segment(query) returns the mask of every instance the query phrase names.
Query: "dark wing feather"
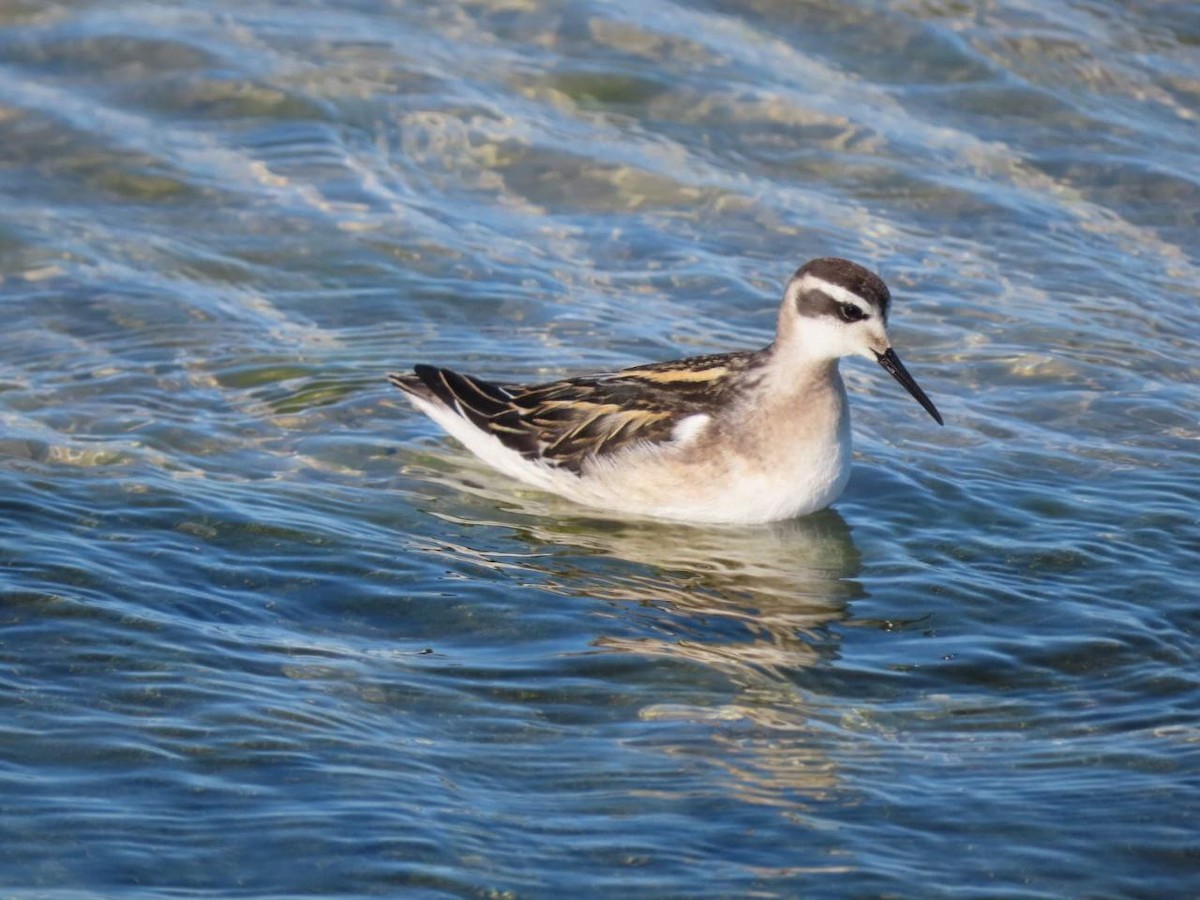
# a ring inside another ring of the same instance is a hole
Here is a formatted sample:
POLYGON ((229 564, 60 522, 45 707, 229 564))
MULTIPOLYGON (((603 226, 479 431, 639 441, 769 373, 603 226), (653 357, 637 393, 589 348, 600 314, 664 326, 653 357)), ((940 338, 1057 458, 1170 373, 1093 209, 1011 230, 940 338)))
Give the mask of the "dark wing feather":
POLYGON ((633 367, 609 374, 574 378, 535 386, 498 385, 431 365, 415 365, 413 374, 389 374, 390 381, 400 390, 449 407, 530 460, 541 460, 580 473, 588 460, 616 452, 637 443, 669 441, 679 420, 698 413, 711 414, 748 383, 747 372, 761 355, 748 352, 691 358, 674 362, 633 367))

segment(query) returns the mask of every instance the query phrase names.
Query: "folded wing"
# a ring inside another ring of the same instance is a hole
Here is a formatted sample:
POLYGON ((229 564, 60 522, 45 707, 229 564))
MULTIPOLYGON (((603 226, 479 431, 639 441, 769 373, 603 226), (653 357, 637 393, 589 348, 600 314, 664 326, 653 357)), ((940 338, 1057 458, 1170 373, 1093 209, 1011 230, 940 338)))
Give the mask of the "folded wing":
POLYGON ((389 381, 402 391, 452 410, 523 457, 580 473, 589 459, 602 457, 641 443, 674 441, 678 422, 697 414, 710 414, 721 405, 730 386, 729 375, 751 364, 754 354, 744 353, 694 358, 671 363, 635 367, 608 374, 568 379, 535 386, 500 385, 432 365, 416 365, 412 374, 389 374, 389 381))

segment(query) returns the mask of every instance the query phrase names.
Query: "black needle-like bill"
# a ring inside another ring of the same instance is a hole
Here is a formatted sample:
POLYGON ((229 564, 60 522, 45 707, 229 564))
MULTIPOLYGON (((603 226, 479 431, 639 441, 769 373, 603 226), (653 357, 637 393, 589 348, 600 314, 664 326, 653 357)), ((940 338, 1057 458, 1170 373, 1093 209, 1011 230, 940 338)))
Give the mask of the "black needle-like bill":
POLYGON ((909 373, 893 349, 889 348, 884 354, 876 353, 877 360, 881 366, 899 382, 914 397, 939 425, 944 425, 943 419, 932 402, 909 373))

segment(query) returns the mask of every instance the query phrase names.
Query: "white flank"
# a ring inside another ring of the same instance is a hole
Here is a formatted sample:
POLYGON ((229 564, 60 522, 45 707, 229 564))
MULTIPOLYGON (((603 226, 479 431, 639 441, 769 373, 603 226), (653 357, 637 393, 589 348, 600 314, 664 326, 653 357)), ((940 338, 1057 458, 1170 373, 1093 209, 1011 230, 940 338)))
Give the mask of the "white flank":
POLYGON ((416 408, 428 416, 479 458, 501 472, 521 481, 552 492, 562 492, 561 480, 565 473, 556 472, 549 466, 532 462, 526 459, 519 453, 505 446, 498 438, 481 430, 455 410, 438 403, 432 402, 406 392, 405 395, 416 408))
POLYGON ((698 413, 684 418, 675 425, 672 432, 672 437, 675 443, 681 446, 685 446, 695 440, 711 421, 711 417, 706 414, 698 413))

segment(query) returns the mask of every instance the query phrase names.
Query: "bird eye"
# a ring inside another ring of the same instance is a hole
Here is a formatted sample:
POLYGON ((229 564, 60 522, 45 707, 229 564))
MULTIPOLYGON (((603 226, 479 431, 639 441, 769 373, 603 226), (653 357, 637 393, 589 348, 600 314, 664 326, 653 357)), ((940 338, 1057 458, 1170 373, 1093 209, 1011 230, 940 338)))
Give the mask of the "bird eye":
POLYGON ((868 316, 860 307, 850 303, 842 303, 838 305, 839 316, 846 322, 851 323, 860 321, 868 316))

